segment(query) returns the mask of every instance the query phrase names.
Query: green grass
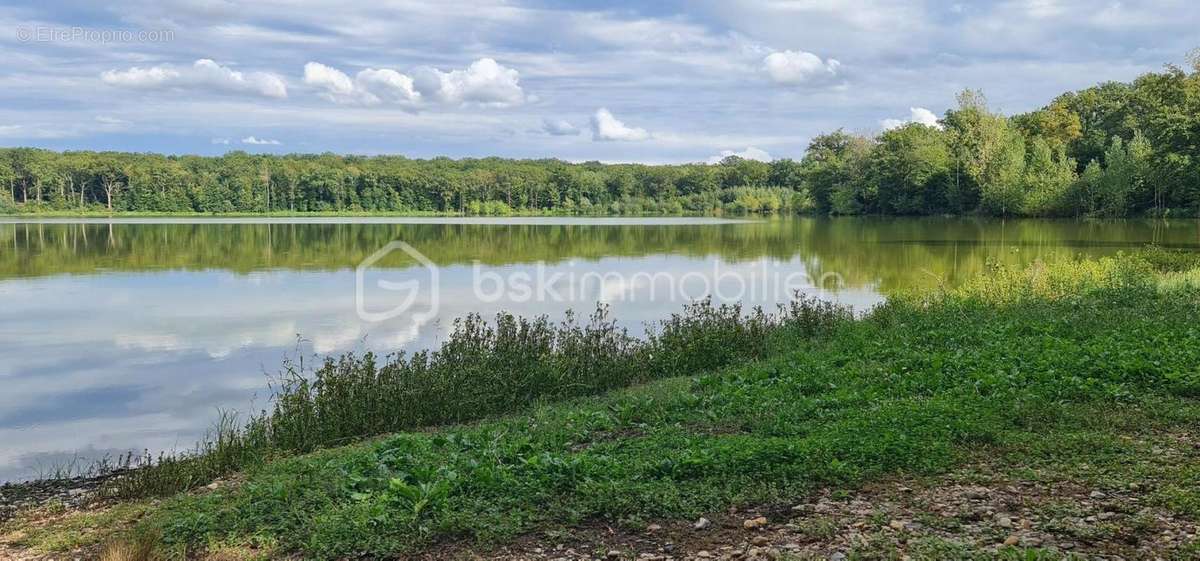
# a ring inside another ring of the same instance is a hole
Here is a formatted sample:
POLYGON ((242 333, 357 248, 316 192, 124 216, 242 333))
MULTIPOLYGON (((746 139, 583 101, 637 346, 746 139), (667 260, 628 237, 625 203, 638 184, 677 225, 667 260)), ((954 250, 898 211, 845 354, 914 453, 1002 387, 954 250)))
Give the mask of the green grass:
POLYGON ((386 357, 348 355, 327 359, 314 373, 290 362, 274 390, 274 410, 241 424, 224 417, 210 437, 188 453, 129 459, 118 466, 139 468, 111 481, 103 491, 111 497, 130 498, 167 495, 201 485, 230 472, 273 459, 401 430, 468 421, 527 408, 533 404, 595 394, 652 380, 703 372, 767 355, 778 336, 806 336, 830 330, 852 318, 848 309, 811 299, 799 299, 771 314, 757 310, 745 315, 739 306, 699 301, 660 323, 645 339, 634 338, 615 324, 602 306, 584 323, 570 316, 556 324, 543 317, 528 319, 501 313, 492 323, 474 314, 456 322, 448 340, 436 351, 386 357))
MULTIPOLYGON (((890 474, 936 475, 985 454, 1032 468, 1043 462, 1101 465, 1132 454, 1121 435, 1198 425, 1200 388, 1200 289, 1191 283, 1162 283, 1164 272, 1182 269, 1150 257, 1126 257, 994 273, 953 292, 895 298, 858 321, 840 317, 813 325, 777 321, 763 331, 743 330, 735 342, 726 329, 678 331, 690 338, 672 343, 668 378, 603 395, 544 405, 525 413, 427 431, 396 434, 369 442, 249 465, 241 484, 214 492, 170 498, 142 523, 141 530, 161 535, 166 550, 178 552, 227 547, 255 547, 319 558, 391 555, 419 550, 444 539, 489 544, 540 529, 559 528, 594 519, 637 527, 652 519, 689 519, 736 505, 761 505, 793 500, 821 485, 843 490, 890 474), (755 343, 749 353, 732 352, 730 342, 755 343)), ((1155 492, 1153 500, 1183 515, 1196 516, 1196 471, 1184 464, 1155 492)), ((371 414, 355 420, 301 448, 315 448, 338 435, 384 429, 371 414)), ((582 394, 639 381, 639 376, 621 376, 619 383, 595 385, 582 394)), ((569 398, 570 392, 519 396, 569 398)), ((322 399, 297 394, 307 408, 322 399)), ((1015 552, 1013 558, 1041 558, 1037 552, 1015 552)))
POLYGON ((126 502, 98 512, 81 515, 65 512, 60 512, 61 508, 50 506, 38 514, 42 519, 35 523, 20 518, 0 526, 0 544, 12 542, 35 551, 64 553, 107 540, 114 528, 118 528, 142 516, 152 507, 144 502, 126 502))

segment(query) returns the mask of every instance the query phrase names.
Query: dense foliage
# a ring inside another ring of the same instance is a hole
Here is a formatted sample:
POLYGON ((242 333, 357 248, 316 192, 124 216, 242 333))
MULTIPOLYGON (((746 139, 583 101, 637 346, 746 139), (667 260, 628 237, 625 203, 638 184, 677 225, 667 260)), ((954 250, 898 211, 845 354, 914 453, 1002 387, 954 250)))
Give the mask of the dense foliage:
POLYGON ((1180 214, 1193 216, 1200 212, 1200 58, 1195 58, 1191 72, 1170 65, 1161 73, 1147 73, 1131 83, 1112 82, 1060 96, 1039 110, 1009 118, 991 111, 981 92, 966 91, 958 96, 958 103, 934 127, 913 122, 869 138, 840 131, 815 137, 801 165, 802 183, 817 211, 839 214, 897 214, 976 213, 1004 216, 1115 216, 1180 214))
POLYGON ((482 215, 506 215, 515 213, 608 214, 666 214, 731 212, 772 212, 805 208, 797 163, 787 160, 769 163, 732 158, 721 165, 652 166, 632 164, 608 165, 597 163, 573 164, 556 160, 452 159, 414 160, 398 156, 362 157, 327 154, 272 156, 234 152, 215 158, 107 152, 56 152, 27 148, 0 150, 0 180, 9 187, 0 196, 0 213, 8 207, 31 211, 107 211, 173 213, 349 212, 447 213, 482 215))
POLYGON ((452 159, 414 160, 397 156, 261 155, 233 152, 217 158, 107 152, 57 152, 28 148, 0 150, 0 211, 93 211, 217 213, 306 212, 430 212, 488 215, 516 213, 637 214, 814 212, 842 214, 984 214, 1043 216, 1114 216, 1200 213, 1200 57, 1195 57, 1190 71, 1173 66, 1126 83, 1111 82, 1063 95, 1037 111, 1008 118, 993 112, 980 92, 966 91, 934 127, 913 122, 871 137, 838 131, 814 137, 802 161, 783 159, 768 163, 731 157, 717 164, 660 165, 571 163, 556 160, 452 159))

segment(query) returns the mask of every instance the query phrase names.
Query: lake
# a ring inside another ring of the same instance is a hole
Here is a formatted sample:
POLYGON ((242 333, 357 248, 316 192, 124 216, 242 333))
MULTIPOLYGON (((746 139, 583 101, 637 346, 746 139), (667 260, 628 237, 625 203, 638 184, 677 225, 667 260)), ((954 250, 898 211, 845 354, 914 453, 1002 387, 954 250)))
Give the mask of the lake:
POLYGON ((882 218, 730 220, 680 218, 615 219, 526 219, 24 220, 0 219, 0 473, 0 481, 31 478, 57 467, 143 449, 155 451, 187 448, 211 426, 222 410, 254 411, 268 406, 268 383, 285 359, 314 361, 325 355, 370 350, 385 353, 436 346, 456 319, 472 312, 490 316, 502 310, 561 319, 568 309, 585 316, 603 301, 632 333, 709 293, 719 300, 773 306, 797 291, 867 309, 894 292, 920 286, 954 285, 995 263, 1018 267, 1035 261, 1106 255, 1154 243, 1167 247, 1200 249, 1200 223, 1193 221, 1082 221, 882 218))

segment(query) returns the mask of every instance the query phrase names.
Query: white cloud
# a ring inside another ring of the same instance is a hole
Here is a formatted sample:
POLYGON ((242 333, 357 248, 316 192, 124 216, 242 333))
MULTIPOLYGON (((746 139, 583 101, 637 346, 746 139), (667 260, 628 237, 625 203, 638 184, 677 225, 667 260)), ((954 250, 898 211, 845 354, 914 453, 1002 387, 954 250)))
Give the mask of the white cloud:
POLYGON ((384 102, 408 104, 417 102, 421 95, 413 89, 413 80, 408 76, 390 69, 378 69, 370 68, 360 71, 353 80, 343 71, 315 62, 305 64, 303 82, 321 91, 321 97, 340 104, 361 104, 372 105, 384 102))
POLYGON ((577 135, 581 132, 579 128, 567 121, 562 119, 554 120, 546 118, 543 122, 542 130, 548 134, 556 136, 566 136, 577 135))
POLYGON ((357 96, 354 83, 346 74, 336 69, 317 62, 311 62, 305 63, 303 79, 304 83, 317 88, 323 90, 322 96, 334 102, 353 101, 357 96))
POLYGON ((378 69, 370 68, 360 71, 353 79, 338 69, 315 62, 306 63, 303 82, 318 89, 323 97, 336 103, 372 105, 382 103, 414 104, 424 100, 456 105, 472 103, 495 106, 509 106, 521 104, 528 99, 519 83, 519 75, 516 70, 502 66, 490 58, 481 58, 472 63, 467 69, 446 72, 430 67, 420 67, 410 76, 391 69, 378 69))
POLYGON ((283 79, 274 74, 262 72, 243 73, 218 64, 211 59, 199 59, 191 67, 177 68, 171 65, 160 65, 147 68, 133 67, 123 71, 113 70, 101 72, 101 79, 106 83, 114 86, 135 89, 188 88, 208 89, 229 93, 248 94, 280 99, 287 97, 287 89, 283 79))
POLYGON ((414 83, 417 91, 423 95, 447 103, 476 103, 501 106, 519 105, 525 101, 525 95, 519 83, 519 73, 515 70, 501 65, 491 58, 481 58, 472 63, 467 69, 444 72, 428 66, 416 69, 414 83))
POLYGON ((942 125, 938 121, 938 117, 931 111, 925 108, 919 107, 910 107, 910 117, 907 119, 901 119, 889 118, 880 121, 880 126, 885 130, 889 130, 903 126, 910 123, 918 123, 930 127, 941 129, 942 125))
POLYGON ((744 159, 761 161, 766 162, 773 160, 773 157, 766 151, 754 146, 750 146, 740 152, 729 150, 723 150, 718 154, 711 157, 707 160, 707 163, 714 164, 719 163, 724 159, 731 156, 738 157, 744 159))
POLYGON ((261 139, 254 136, 249 136, 241 139, 242 144, 255 145, 279 145, 282 143, 280 141, 272 139, 261 138, 261 139))
POLYGON ((126 125, 130 124, 129 121, 109 116, 99 115, 94 118, 96 122, 106 125, 126 125))
POLYGON ((123 87, 147 89, 166 86, 179 81, 182 76, 180 72, 168 66, 157 66, 148 68, 134 67, 124 71, 111 70, 102 72, 101 77, 104 82, 123 87))
POLYGON ((840 66, 839 61, 831 58, 824 61, 816 55, 808 52, 786 50, 769 54, 763 60, 763 68, 774 82, 782 84, 795 85, 835 76, 840 66))
POLYGON ((421 95, 414 89, 413 78, 390 69, 375 69, 369 68, 357 73, 356 82, 359 88, 382 100, 397 103, 411 103, 417 101, 421 95))
POLYGON ((911 118, 912 121, 928 126, 937 128, 941 128, 941 126, 938 122, 938 117, 928 109, 918 107, 916 108, 910 108, 911 118))
POLYGON ((230 140, 227 138, 212 138, 210 142, 214 145, 226 145, 230 144, 230 140))
POLYGON ((632 141, 645 140, 651 136, 649 132, 642 128, 630 127, 614 117, 612 113, 606 108, 600 108, 593 115, 591 121, 593 140, 602 141, 632 141))

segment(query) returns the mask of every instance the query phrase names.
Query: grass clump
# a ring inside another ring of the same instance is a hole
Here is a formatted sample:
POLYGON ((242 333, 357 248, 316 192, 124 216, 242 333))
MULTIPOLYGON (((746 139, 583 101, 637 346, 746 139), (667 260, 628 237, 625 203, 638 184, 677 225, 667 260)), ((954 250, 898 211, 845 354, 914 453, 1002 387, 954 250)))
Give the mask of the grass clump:
MULTIPOLYGON (((1195 328, 1200 292, 1189 286, 1162 288, 1156 267, 1147 260, 1129 256, 1086 264, 1063 264, 1026 271, 995 271, 990 278, 932 296, 894 299, 854 321, 839 309, 810 307, 773 316, 709 307, 684 313, 647 342, 619 348, 670 378, 602 395, 541 406, 527 413, 431 431, 396 434, 376 441, 277 460, 252 468, 238 487, 170 499, 143 523, 176 552, 194 552, 214 543, 268 547, 313 558, 382 557, 415 551, 446 538, 493 542, 542 527, 560 527, 595 518, 636 527, 658 517, 689 519, 732 506, 791 500, 821 485, 845 489, 888 474, 937 474, 983 451, 1027 459, 1068 454, 1074 459, 1101 460, 1125 450, 1118 432, 1197 426, 1200 389, 1200 331, 1195 328), (749 344, 746 356, 730 350, 731 341, 749 344), (666 345, 652 356, 639 354, 643 346, 666 345)), ((580 396, 651 378, 638 369, 616 370, 616 377, 582 385, 494 386, 507 389, 557 388, 553 391, 518 394, 528 398, 580 396)), ((318 386, 296 398, 317 419, 334 404, 348 404, 360 393, 328 393, 318 386)), ((519 322, 471 340, 498 341, 499 334, 531 341, 529 349, 561 349, 560 343, 525 335, 519 322)), ((373 419, 348 423, 308 444, 397 426, 373 419)), ((508 376, 522 372, 519 353, 489 365, 508 376)), ((1158 499, 1186 515, 1194 506, 1188 493, 1158 499)), ((494 357, 487 344, 455 350, 455 356, 494 357)), ((397 403, 382 399, 373 411, 386 412, 397 403)), ((499 398, 494 403, 493 413, 515 404, 499 398)), ((567 340, 590 340, 585 328, 567 340)), ((547 375, 535 364, 531 380, 547 375)), ((377 373, 360 386, 374 387, 377 373)))

